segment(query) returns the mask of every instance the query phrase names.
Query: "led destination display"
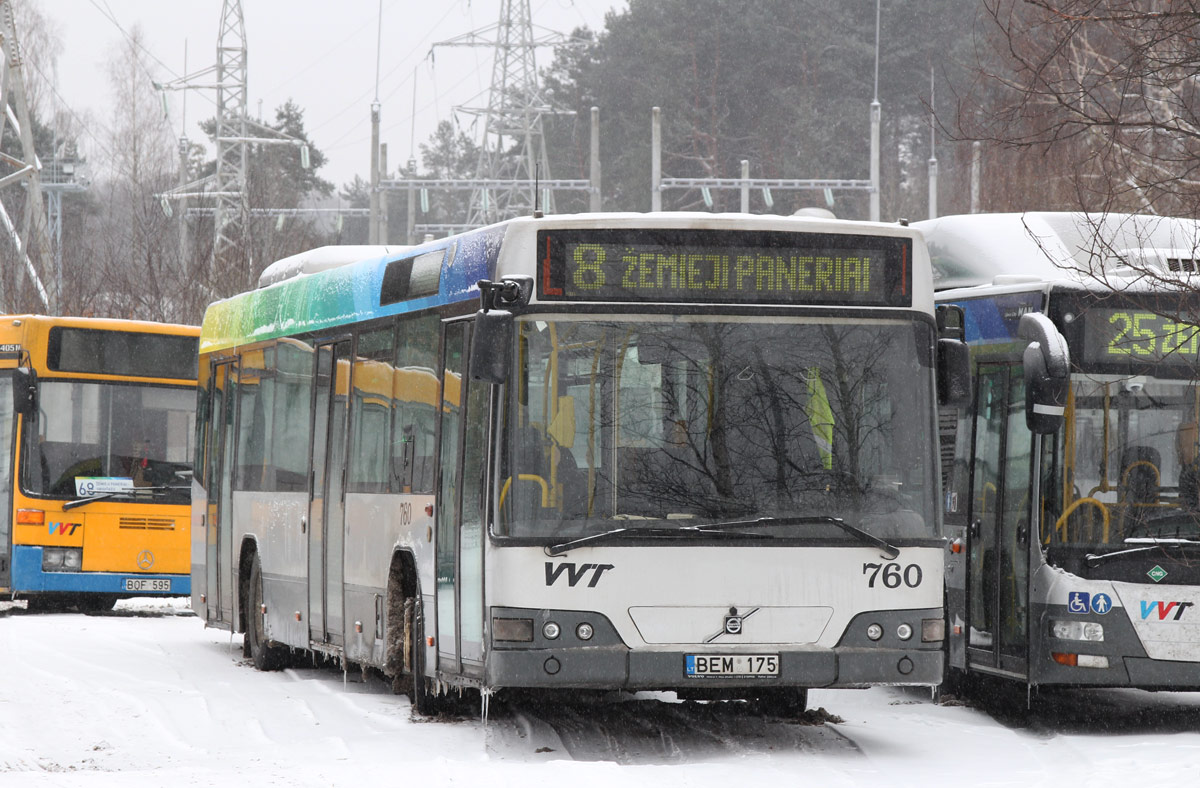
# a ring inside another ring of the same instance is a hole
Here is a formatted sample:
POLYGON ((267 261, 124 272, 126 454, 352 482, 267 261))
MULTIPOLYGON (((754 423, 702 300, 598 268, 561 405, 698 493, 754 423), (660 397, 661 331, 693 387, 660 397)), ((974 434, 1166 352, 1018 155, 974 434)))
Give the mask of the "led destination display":
POLYGON ((1099 309, 1093 308, 1084 313, 1083 359, 1085 363, 1121 363, 1135 362, 1195 365, 1200 358, 1200 318, 1191 323, 1178 317, 1145 310, 1131 309, 1099 309))
POLYGON ((557 300, 860 305, 883 306, 910 306, 911 246, 907 239, 809 233, 631 230, 581 231, 539 231, 540 268, 539 289, 542 299, 557 300))

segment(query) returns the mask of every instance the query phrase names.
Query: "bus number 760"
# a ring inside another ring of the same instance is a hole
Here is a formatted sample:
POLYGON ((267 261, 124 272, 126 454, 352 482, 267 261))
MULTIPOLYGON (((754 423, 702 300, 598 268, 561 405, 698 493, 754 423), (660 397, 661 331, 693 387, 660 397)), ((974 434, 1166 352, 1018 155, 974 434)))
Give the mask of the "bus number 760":
POLYGON ((863 575, 870 574, 868 588, 875 588, 877 579, 881 578, 882 586, 891 589, 898 588, 902 583, 909 588, 915 588, 919 586, 923 577, 923 572, 920 566, 916 564, 909 564, 902 569, 898 563, 892 562, 887 564, 871 563, 863 563, 863 575))

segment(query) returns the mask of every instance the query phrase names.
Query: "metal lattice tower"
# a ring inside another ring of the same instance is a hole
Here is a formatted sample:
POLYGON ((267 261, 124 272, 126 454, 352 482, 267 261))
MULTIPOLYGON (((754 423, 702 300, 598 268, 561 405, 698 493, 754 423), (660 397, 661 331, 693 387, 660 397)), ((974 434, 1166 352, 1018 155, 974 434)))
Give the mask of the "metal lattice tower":
MULTIPOLYGON (((180 236, 181 258, 187 254, 187 216, 213 215, 214 233, 211 266, 213 271, 226 275, 239 270, 249 278, 254 274, 253 261, 249 256, 248 234, 251 211, 247 189, 249 146, 288 145, 299 149, 302 168, 309 168, 308 148, 306 142, 252 120, 248 115, 247 68, 247 42, 241 0, 223 0, 216 64, 166 83, 155 83, 159 90, 215 89, 217 107, 216 130, 216 174, 185 184, 188 143, 185 135, 180 138, 180 185, 159 195, 169 216, 174 212, 167 205, 174 200, 182 201, 180 236), (205 200, 206 207, 188 208, 190 199, 205 200), (206 205, 208 200, 215 200, 211 208, 206 205)), ((270 215, 292 215, 294 211, 268 209, 270 215)))
POLYGON ((248 212, 246 189, 247 157, 247 46, 241 0, 224 0, 217 49, 216 78, 217 107, 216 164, 216 180, 213 194, 217 201, 214 223, 213 262, 218 263, 241 245, 246 229, 245 219, 248 212))
MULTIPOLYGON (((55 300, 42 284, 42 276, 51 271, 50 246, 39 175, 40 165, 36 155, 22 69, 22 61, 10 0, 0 0, 0 191, 12 186, 24 187, 20 231, 0 202, 0 225, 11 244, 15 246, 17 261, 21 263, 35 289, 42 306, 52 314, 55 310, 55 300)), ((0 279, 0 307, 7 311, 24 309, 21 287, 24 280, 19 273, 15 278, 17 293, 3 293, 3 279, 0 279)))
MULTIPOLYGON (((530 213, 535 205, 534 180, 550 181, 542 118, 552 111, 542 97, 537 77, 535 51, 537 47, 566 42, 558 32, 535 38, 529 0, 502 0, 499 20, 496 25, 438 44, 464 46, 491 46, 494 51, 492 78, 487 109, 461 108, 463 112, 482 116, 484 136, 476 169, 476 180, 507 182, 490 188, 486 186, 473 190, 467 221, 468 225, 478 226, 530 213), (494 40, 486 40, 488 33, 494 33, 494 40)), ((553 192, 547 189, 537 205, 547 212, 553 212, 553 192)))

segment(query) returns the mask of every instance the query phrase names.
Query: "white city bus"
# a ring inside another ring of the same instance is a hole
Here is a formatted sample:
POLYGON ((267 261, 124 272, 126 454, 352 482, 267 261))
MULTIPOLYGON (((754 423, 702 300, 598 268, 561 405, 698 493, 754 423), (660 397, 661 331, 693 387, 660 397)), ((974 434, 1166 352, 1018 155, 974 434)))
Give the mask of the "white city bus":
POLYGON ((943 553, 936 431, 937 391, 950 398, 966 384, 966 345, 937 335, 929 258, 919 233, 902 226, 780 217, 697 214, 593 214, 524 218, 312 273, 292 264, 267 270, 261 288, 209 306, 201 336, 198 458, 193 501, 193 606, 210 626, 245 632, 245 651, 262 670, 280 666, 295 649, 384 670, 424 714, 433 711, 446 691, 540 688, 677 691, 682 696, 752 698, 787 713, 804 709, 808 688, 940 682, 943 662, 943 553))
POLYGON ((1197 365, 1200 334, 1200 223, 1190 220, 1127 214, 1030 213, 947 217, 913 224, 924 232, 933 261, 939 302, 962 307, 974 374, 975 402, 942 437, 955 448, 943 505, 952 552, 947 568, 950 677, 979 675, 1008 678, 1034 687, 1052 685, 1200 688, 1200 475, 1197 464, 1197 424, 1200 420, 1200 382, 1197 365))

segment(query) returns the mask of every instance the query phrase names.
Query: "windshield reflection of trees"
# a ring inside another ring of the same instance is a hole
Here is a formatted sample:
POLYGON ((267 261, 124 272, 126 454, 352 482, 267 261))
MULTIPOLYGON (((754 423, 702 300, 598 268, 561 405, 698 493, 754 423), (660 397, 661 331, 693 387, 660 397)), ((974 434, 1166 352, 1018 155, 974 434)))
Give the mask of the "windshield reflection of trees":
POLYGON ((511 385, 506 418, 513 441, 502 467, 501 522, 515 536, 581 534, 621 526, 699 523, 801 515, 845 516, 884 536, 923 536, 932 528, 931 410, 928 359, 922 363, 917 348, 928 357, 929 335, 925 326, 711 322, 629 324, 563 321, 522 323, 515 383, 511 385))

